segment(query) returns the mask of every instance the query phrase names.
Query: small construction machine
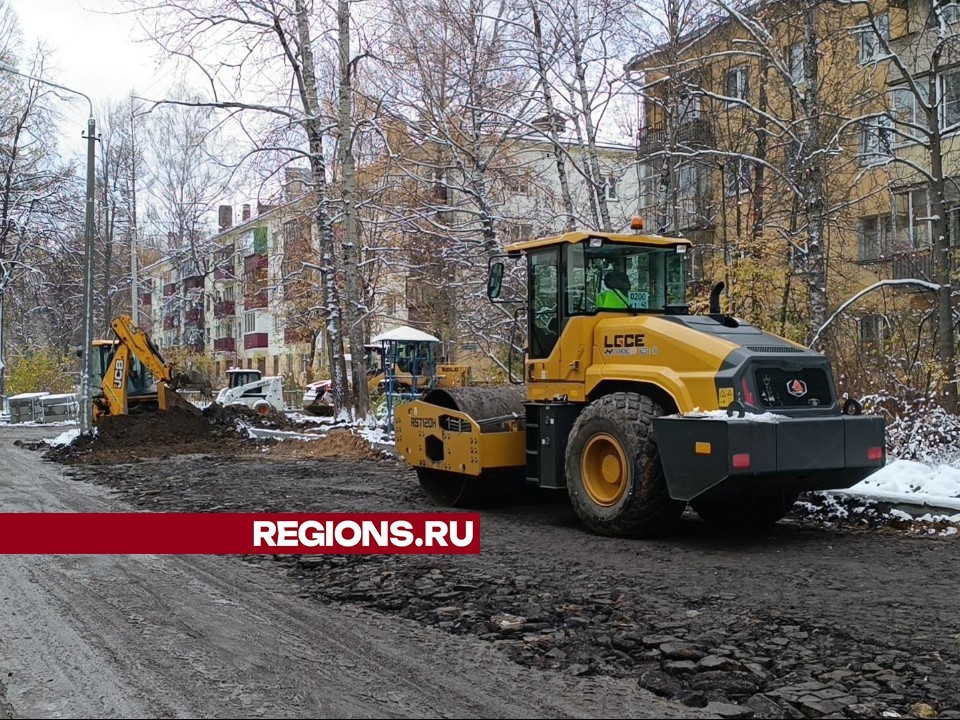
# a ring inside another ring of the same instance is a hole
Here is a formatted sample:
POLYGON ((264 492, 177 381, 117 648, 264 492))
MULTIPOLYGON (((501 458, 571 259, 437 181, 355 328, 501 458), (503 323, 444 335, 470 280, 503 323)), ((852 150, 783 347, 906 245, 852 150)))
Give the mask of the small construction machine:
POLYGON ((652 235, 573 232, 511 245, 489 264, 488 295, 492 301, 525 301, 528 336, 523 387, 436 389, 395 409, 396 448, 417 471, 422 488, 435 503, 451 506, 469 503, 474 491, 497 487, 499 478, 518 475, 541 488, 565 489, 581 521, 595 533, 614 536, 651 536, 666 531, 689 504, 707 522, 730 526, 762 525, 783 518, 801 491, 849 487, 881 467, 886 459, 883 418, 865 416, 856 400, 839 401, 829 360, 819 353, 763 331, 720 311, 720 283, 711 295, 709 315, 690 315, 685 295, 688 239, 652 235), (505 262, 525 261, 526 298, 504 298, 505 262))
POLYGON ((145 331, 134 323, 128 315, 121 315, 112 321, 111 328, 116 336, 116 340, 96 340, 93 347, 94 383, 99 382, 100 391, 93 399, 93 423, 108 415, 125 415, 131 412, 166 410, 176 406, 199 414, 200 410, 176 393, 182 382, 182 377, 174 374, 172 363, 167 363, 145 331))
POLYGON ((231 368, 226 372, 228 379, 228 386, 218 392, 215 402, 222 406, 237 405, 244 405, 262 414, 268 414, 274 411, 283 412, 284 404, 282 385, 282 379, 278 376, 264 376, 259 370, 251 369, 231 368))

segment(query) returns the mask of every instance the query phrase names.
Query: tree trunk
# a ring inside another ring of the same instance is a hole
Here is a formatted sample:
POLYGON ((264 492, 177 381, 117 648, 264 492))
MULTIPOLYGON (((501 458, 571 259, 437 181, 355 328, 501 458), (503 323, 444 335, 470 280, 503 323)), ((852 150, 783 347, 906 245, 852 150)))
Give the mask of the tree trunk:
POLYGON ((937 293, 937 353, 944 379, 943 395, 945 408, 952 412, 957 411, 956 360, 954 323, 952 308, 951 259, 945 190, 946 184, 944 176, 941 129, 938 114, 938 109, 935 105, 929 112, 931 172, 932 181, 930 189, 931 208, 933 219, 931 231, 934 256, 934 271, 935 281, 940 287, 937 293))
POLYGON ((347 326, 351 358, 354 403, 358 419, 365 417, 369 414, 369 391, 367 385, 363 327, 360 320, 365 314, 365 305, 361 298, 359 275, 359 255, 356 216, 356 177, 353 150, 351 62, 350 57, 350 12, 347 0, 338 0, 337 11, 338 21, 340 68, 339 99, 339 145, 342 173, 343 222, 344 229, 342 246, 345 278, 345 293, 344 320, 347 326))
POLYGON ((572 197, 570 191, 563 148, 560 143, 559 136, 558 120, 547 73, 547 67, 544 54, 542 30, 539 10, 537 4, 539 0, 531 0, 530 5, 532 14, 535 50, 539 80, 547 114, 550 139, 557 168, 557 173, 561 191, 561 199, 565 218, 564 229, 569 231, 575 229, 576 221, 572 197))
POLYGON ((591 171, 592 181, 591 194, 595 197, 601 225, 600 230, 607 232, 612 231, 604 181, 601 170, 596 142, 596 131, 592 115, 592 107, 586 82, 586 65, 583 59, 583 44, 580 37, 579 20, 574 9, 573 23, 575 71, 580 98, 581 110, 586 134, 588 158, 591 171))
POLYGON ((298 36, 301 52, 302 83, 300 88, 305 115, 304 123, 309 145, 309 159, 315 185, 316 201, 314 220, 318 253, 322 267, 321 276, 321 292, 325 302, 326 322, 325 329, 335 414, 346 408, 346 401, 349 396, 345 363, 339 292, 337 285, 337 259, 334 250, 334 235, 330 212, 330 203, 322 141, 323 137, 314 61, 312 50, 308 14, 303 0, 295 0, 298 36))
POLYGON ((817 151, 821 144, 818 74, 818 38, 816 26, 816 0, 807 0, 804 11, 805 38, 804 49, 804 68, 805 72, 803 140, 804 150, 808 158, 808 177, 805 188, 805 218, 807 225, 808 244, 807 249, 807 275, 810 322, 813 328, 819 328, 826 320, 826 264, 822 156, 817 151))

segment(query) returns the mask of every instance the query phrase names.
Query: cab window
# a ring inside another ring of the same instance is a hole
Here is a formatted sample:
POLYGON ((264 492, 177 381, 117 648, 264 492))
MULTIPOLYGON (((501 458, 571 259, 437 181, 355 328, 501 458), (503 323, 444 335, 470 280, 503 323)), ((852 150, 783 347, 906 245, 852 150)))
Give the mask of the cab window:
POLYGON ((556 344, 559 334, 559 306, 558 302, 559 286, 558 280, 559 272, 559 248, 551 248, 530 253, 530 276, 528 285, 530 316, 528 325, 530 329, 529 346, 529 358, 547 358, 556 344))
POLYGON ((626 243, 615 243, 602 238, 592 238, 585 242, 568 246, 565 297, 565 309, 568 316, 594 314, 599 311, 628 312, 663 312, 666 306, 685 303, 684 253, 678 253, 675 247, 647 247, 626 243))

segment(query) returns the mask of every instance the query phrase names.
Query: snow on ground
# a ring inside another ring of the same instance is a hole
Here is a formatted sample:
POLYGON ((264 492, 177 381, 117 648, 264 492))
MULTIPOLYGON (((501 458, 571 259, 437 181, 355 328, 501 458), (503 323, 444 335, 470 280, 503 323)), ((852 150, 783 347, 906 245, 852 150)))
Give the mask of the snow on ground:
POLYGON ((63 432, 54 438, 46 440, 48 444, 54 447, 57 447, 66 445, 73 441, 80 433, 79 429, 75 428, 63 432))
MULTIPOLYGON (((957 510, 955 514, 947 515, 951 522, 960 522, 960 468, 944 464, 930 465, 915 461, 894 459, 878 471, 847 490, 830 494, 857 496, 882 502, 924 505, 944 510, 957 510)), ((937 517, 943 517, 945 513, 940 513, 937 517)))

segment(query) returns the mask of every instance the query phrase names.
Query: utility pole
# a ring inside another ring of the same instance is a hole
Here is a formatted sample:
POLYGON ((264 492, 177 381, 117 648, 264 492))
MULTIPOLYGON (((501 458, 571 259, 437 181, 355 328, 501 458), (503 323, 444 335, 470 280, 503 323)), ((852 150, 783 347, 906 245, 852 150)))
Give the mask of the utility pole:
POLYGON ((137 219, 136 190, 136 144, 134 120, 134 100, 131 94, 130 103, 131 161, 130 171, 131 193, 130 258, 131 276, 131 318, 135 326, 140 324, 138 316, 139 294, 138 290, 137 219))
POLYGON ((92 426, 92 400, 91 389, 93 342, 93 273, 95 189, 95 161, 96 125, 91 102, 90 115, 87 125, 87 172, 86 195, 84 296, 83 366, 81 372, 80 395, 80 407, 78 423, 81 434, 90 433, 92 426))

